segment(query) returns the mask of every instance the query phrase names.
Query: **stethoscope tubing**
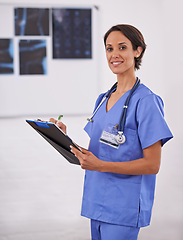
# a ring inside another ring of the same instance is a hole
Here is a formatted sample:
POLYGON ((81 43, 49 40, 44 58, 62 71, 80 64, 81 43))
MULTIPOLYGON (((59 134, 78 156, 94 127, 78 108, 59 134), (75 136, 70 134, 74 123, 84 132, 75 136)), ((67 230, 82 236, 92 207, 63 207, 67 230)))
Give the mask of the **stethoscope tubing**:
POLYGON ((117 82, 116 82, 107 93, 106 93, 101 101, 95 110, 90 118, 87 118, 88 121, 93 122, 93 118, 101 106, 110 95, 112 92, 117 86, 117 82))
MULTIPOLYGON (((117 126, 118 133, 120 133, 120 135, 123 135, 126 119, 127 110, 128 108, 131 97, 134 92, 138 87, 140 84, 140 80, 138 77, 137 79, 127 98, 126 99, 125 104, 124 104, 122 113, 120 117, 119 124, 115 125, 117 126)), ((117 86, 117 82, 116 82, 107 93, 106 93, 101 101, 95 110, 90 118, 87 118, 88 121, 93 122, 93 118, 101 106, 110 95, 112 92, 117 86)))
POLYGON ((126 99, 125 103, 123 107, 123 110, 119 121, 118 128, 117 126, 118 131, 122 132, 123 134, 126 120, 126 117, 127 111, 131 97, 134 92, 138 87, 140 84, 140 79, 137 78, 137 79, 127 98, 126 99))

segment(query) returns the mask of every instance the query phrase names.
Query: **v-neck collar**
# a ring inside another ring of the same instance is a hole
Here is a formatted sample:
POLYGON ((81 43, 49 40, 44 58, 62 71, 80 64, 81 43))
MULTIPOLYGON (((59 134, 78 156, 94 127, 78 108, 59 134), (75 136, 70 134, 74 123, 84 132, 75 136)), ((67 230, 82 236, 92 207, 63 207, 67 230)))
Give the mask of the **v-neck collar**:
POLYGON ((105 110, 106 114, 110 112, 113 108, 115 108, 116 105, 118 105, 118 102, 122 101, 123 98, 125 98, 125 96, 128 97, 126 96, 130 91, 131 89, 124 93, 114 104, 107 112, 107 105, 108 101, 111 95, 116 89, 115 89, 111 92, 110 96, 109 95, 105 102, 105 110))

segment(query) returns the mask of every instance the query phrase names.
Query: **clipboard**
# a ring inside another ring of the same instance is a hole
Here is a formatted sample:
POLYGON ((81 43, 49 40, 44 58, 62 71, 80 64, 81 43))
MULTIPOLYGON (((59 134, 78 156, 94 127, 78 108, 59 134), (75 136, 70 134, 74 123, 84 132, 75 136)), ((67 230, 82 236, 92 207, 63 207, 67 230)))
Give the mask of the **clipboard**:
POLYGON ((71 163, 74 164, 80 165, 80 163, 78 159, 70 150, 70 145, 74 146, 76 148, 81 151, 77 146, 72 140, 72 139, 67 136, 60 128, 53 123, 41 121, 27 120, 25 121, 35 130, 48 142, 65 158, 71 163))

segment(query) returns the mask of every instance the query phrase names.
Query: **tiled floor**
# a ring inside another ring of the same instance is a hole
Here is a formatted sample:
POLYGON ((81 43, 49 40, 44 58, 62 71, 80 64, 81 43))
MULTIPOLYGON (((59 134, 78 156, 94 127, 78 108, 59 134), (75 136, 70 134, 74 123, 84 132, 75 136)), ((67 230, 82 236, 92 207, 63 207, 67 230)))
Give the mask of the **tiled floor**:
MULTIPOLYGON (((25 122, 25 118, 22 117, 18 118, 0 119, 0 240, 90 240, 89 220, 80 217, 80 211, 82 192, 83 179, 84 173, 79 166, 71 165, 64 159, 43 139, 25 122)), ((176 148, 183 148, 180 140, 176 139, 164 146, 162 157, 162 166, 157 178, 157 182, 156 195, 151 226, 141 230, 139 240, 183 240, 183 176, 182 171, 183 167, 182 158, 176 148)), ((63 118, 68 126, 68 134, 80 145, 87 147, 88 142, 88 138, 82 129, 85 124, 86 116, 71 117, 68 116, 63 118)))

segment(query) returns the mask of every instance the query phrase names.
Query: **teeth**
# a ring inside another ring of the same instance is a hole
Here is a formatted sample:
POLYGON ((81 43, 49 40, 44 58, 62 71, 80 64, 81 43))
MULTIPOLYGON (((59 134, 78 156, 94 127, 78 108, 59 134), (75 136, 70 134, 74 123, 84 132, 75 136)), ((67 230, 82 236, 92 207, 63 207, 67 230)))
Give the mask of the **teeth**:
POLYGON ((122 62, 113 62, 113 65, 117 65, 121 63, 122 62))

